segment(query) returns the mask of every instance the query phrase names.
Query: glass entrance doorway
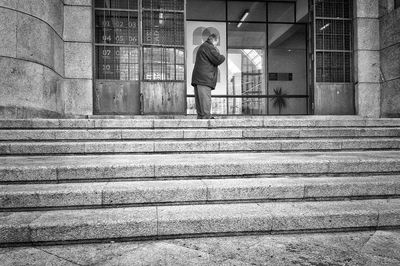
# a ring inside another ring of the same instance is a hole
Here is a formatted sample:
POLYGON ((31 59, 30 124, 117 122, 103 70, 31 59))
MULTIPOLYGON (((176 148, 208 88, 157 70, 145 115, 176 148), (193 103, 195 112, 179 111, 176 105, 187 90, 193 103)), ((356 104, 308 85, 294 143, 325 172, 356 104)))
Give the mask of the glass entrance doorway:
POLYGON ((307 44, 308 32, 308 1, 260 1, 208 0, 187 0, 186 40, 187 46, 187 72, 188 114, 195 114, 195 105, 193 89, 190 84, 190 79, 197 47, 212 33, 218 34, 220 41, 217 47, 227 58, 226 62, 220 66, 217 86, 212 95, 212 113, 223 115, 303 115, 309 113, 309 99, 308 72, 307 68, 308 60, 307 44))

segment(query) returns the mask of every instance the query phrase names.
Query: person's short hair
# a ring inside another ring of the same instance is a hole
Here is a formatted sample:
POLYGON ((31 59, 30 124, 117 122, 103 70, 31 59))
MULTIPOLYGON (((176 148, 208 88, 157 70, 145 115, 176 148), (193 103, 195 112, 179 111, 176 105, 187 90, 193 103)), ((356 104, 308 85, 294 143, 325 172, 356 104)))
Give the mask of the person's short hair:
POLYGON ((208 36, 207 41, 219 40, 218 39, 218 38, 216 34, 212 34, 208 36))

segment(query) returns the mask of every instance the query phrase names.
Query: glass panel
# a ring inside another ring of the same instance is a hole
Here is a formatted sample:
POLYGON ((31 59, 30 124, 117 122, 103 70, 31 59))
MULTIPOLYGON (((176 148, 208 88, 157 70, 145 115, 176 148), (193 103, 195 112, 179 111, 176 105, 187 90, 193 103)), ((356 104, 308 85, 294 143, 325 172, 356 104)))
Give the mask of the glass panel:
POLYGON ((96 10, 95 15, 96 37, 95 43, 119 44, 138 45, 138 13, 134 11, 127 12, 121 11, 110 11, 96 10))
POLYGON ((320 1, 315 1, 316 17, 338 18, 351 18, 352 16, 352 1, 346 0, 318 0, 320 1))
POLYGON ((184 8, 184 0, 144 0, 143 3, 143 8, 148 9, 171 10, 183 10, 184 8))
MULTIPOLYGON (((262 23, 243 23, 240 27, 235 23, 228 23, 228 95, 243 96, 249 95, 253 96, 260 95, 266 95, 265 74, 266 29, 266 24, 262 23)), ((244 98, 242 99, 229 99, 228 103, 228 111, 237 114, 243 114, 247 115, 256 114, 266 114, 267 108, 265 99, 251 98, 244 98)))
POLYGON ((352 21, 350 20, 352 12, 352 1, 338 0, 333 1, 321 0, 316 2, 316 14, 318 18, 315 19, 316 31, 316 82, 352 82, 352 21))
POLYGON ((143 11, 143 44, 152 44, 175 45, 184 45, 184 15, 180 13, 169 12, 147 11, 143 11))
POLYGON ((117 9, 137 9, 138 7, 138 0, 96 0, 95 3, 95 7, 98 8, 117 9))
POLYGON ((139 51, 137 48, 129 47, 107 46, 96 46, 96 56, 97 68, 96 78, 99 79, 127 80, 138 80, 139 51))
POLYGON ((223 0, 187 0, 186 8, 187 14, 187 19, 192 20, 213 20, 226 21, 226 2, 223 0))
POLYGON ((269 114, 272 115, 306 115, 307 113, 307 98, 291 98, 283 97, 278 100, 277 99, 277 98, 272 98, 270 99, 269 108, 269 114))
POLYGON ((228 1, 228 20, 235 21, 251 21, 266 22, 266 2, 261 2, 251 1, 253 2, 245 1, 228 1))
POLYGON ((268 2, 268 21, 273 22, 295 22, 295 3, 270 2, 269 4, 268 2))
MULTIPOLYGON (((273 99, 285 99, 283 95, 307 95, 307 91, 306 48, 306 35, 307 37, 306 25, 286 24, 270 24, 268 30, 268 71, 269 75, 268 86, 268 94, 277 97, 273 99)), ((282 113, 287 112, 284 110, 288 108, 291 110, 307 110, 306 106, 296 107, 287 105, 282 107, 282 113)), ((287 103, 296 104, 306 104, 306 101, 286 101, 287 103)), ((272 106, 269 109, 273 111, 272 106)), ((298 113, 303 115, 303 112, 298 113)))

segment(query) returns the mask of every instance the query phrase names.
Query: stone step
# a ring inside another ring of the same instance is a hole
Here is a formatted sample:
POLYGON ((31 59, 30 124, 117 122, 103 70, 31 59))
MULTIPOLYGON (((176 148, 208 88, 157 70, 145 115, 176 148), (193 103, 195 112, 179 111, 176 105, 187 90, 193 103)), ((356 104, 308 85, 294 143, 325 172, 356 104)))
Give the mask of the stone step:
POLYGON ((400 227, 400 199, 386 199, 380 200, 310 202, 247 203, 233 204, 196 205, 160 206, 72 210, 61 210, 30 212, 6 212, 0 213, 0 243, 7 246, 11 243, 33 243, 54 242, 58 243, 102 240, 106 241, 118 239, 153 238, 192 236, 213 234, 217 235, 247 233, 276 233, 296 231, 311 231, 371 229, 396 228, 400 227))
POLYGON ((14 156, 0 157, 0 182, 45 182, 105 180, 116 180, 126 179, 137 180, 166 179, 193 179, 201 177, 208 178, 218 177, 223 178, 231 176, 247 176, 297 174, 329 174, 374 173, 379 174, 400 172, 400 151, 379 151, 357 152, 306 152, 274 153, 211 153, 177 154, 127 155, 93 155, 71 156, 14 156))
POLYGON ((309 117, 271 117, 228 119, 202 120, 192 119, 30 119, 8 120, 0 120, 0 128, 7 129, 56 128, 63 128, 67 129, 74 128, 145 128, 149 129, 158 128, 229 128, 258 127, 400 127, 400 119, 392 118, 369 119, 360 117, 349 117, 343 116, 325 117, 311 116, 309 117))
POLYGON ((313 139, 304 138, 302 139, 286 139, 264 140, 208 140, 172 141, 168 140, 160 141, 155 140, 151 141, 85 141, 68 142, 64 141, 60 142, 0 142, 0 155, 34 155, 57 154, 75 154, 128 153, 165 153, 188 152, 230 152, 255 151, 259 152, 282 151, 306 151, 343 150, 366 150, 389 149, 400 149, 400 138, 368 138, 346 139, 323 139, 325 138, 313 139))
POLYGON ((155 139, 159 140, 174 139, 256 139, 297 138, 339 138, 350 137, 354 138, 361 137, 400 137, 400 127, 378 127, 374 128, 368 127, 346 127, 326 128, 242 128, 220 129, 206 129, 202 128, 194 129, 21 129, 17 130, 11 129, 6 129, 0 130, 0 141, 37 141, 44 140, 48 141, 71 140, 148 140, 155 139))
POLYGON ((400 175, 387 175, 383 176, 305 177, 248 178, 226 179, 178 180, 138 181, 116 182, 46 184, 12 185, 0 185, 0 207, 1 211, 36 208, 94 207, 98 208, 114 206, 122 207, 143 205, 216 203, 221 202, 251 202, 321 200, 331 199, 400 197, 400 175))

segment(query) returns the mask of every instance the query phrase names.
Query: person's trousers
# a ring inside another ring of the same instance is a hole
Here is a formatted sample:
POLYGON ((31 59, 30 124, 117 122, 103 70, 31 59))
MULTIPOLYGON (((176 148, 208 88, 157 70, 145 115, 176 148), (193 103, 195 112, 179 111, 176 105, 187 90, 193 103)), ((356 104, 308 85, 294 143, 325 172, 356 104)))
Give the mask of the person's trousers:
POLYGON ((199 85, 198 85, 194 87, 195 97, 195 101, 197 114, 197 118, 202 119, 207 119, 211 117, 211 88, 207 86, 199 85))

